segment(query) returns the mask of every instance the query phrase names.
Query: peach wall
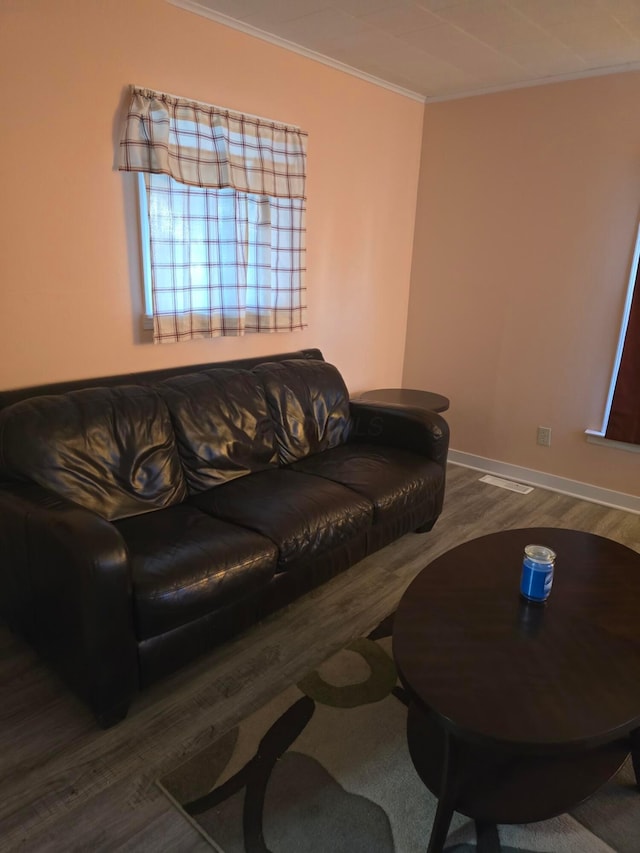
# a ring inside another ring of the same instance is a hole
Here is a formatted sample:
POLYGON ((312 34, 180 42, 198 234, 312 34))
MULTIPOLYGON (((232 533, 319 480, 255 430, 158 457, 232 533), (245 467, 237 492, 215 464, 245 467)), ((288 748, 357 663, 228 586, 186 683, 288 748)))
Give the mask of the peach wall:
POLYGON ((640 455, 585 443, 584 430, 601 426, 640 208, 640 73, 629 73, 544 86, 426 106, 404 375, 405 385, 434 389, 451 397, 451 446, 457 450, 639 496, 640 492, 640 455), (552 427, 552 447, 543 448, 536 445, 536 425, 552 427))
POLYGON ((6 0, 0 12, 3 130, 0 141, 3 171, 0 331, 0 388, 277 352, 318 345, 355 389, 399 382, 402 369, 423 111, 419 103, 157 0, 58 0, 6 0), (138 249, 130 178, 113 169, 118 110, 130 82, 300 125, 309 132, 308 187, 308 252, 309 328, 302 332, 152 346, 141 333, 138 249))

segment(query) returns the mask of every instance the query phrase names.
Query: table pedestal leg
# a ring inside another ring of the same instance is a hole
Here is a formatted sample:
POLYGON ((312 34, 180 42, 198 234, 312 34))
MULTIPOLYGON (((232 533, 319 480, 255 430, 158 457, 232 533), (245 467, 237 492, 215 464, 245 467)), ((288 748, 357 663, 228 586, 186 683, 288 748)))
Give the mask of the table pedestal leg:
POLYGON ((501 849, 497 827, 494 823, 489 823, 476 820, 475 822, 477 843, 477 853, 501 853, 501 849))
POLYGON ((590 750, 547 755, 532 755, 504 747, 482 746, 465 741, 442 727, 436 718, 412 703, 409 707, 407 722, 407 741, 410 755, 416 771, 426 786, 438 798, 438 802, 427 853, 442 853, 453 812, 457 811, 477 821, 478 853, 493 853, 500 850, 496 825, 538 822, 568 811, 591 795, 618 771, 631 752, 637 783, 640 790, 640 728, 623 738, 590 750))
POLYGON ((636 781, 636 786, 640 789, 640 729, 636 729, 631 734, 631 752, 632 760, 636 781))
POLYGON ((457 792, 457 762, 456 745, 450 734, 446 732, 444 746, 444 753, 442 767, 442 779, 436 813, 428 846, 427 853, 442 853, 449 829, 454 809, 457 792))

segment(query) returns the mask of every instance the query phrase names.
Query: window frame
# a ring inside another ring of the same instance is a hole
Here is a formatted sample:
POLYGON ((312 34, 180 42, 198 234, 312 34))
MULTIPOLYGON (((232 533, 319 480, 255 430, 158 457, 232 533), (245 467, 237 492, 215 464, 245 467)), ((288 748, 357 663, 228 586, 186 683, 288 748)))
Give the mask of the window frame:
POLYGON ((636 232, 636 238, 623 310, 622 318, 613 367, 606 400, 601 430, 586 429, 585 434, 588 442, 609 447, 613 447, 631 452, 640 452, 640 445, 628 442, 623 442, 606 438, 606 434, 617 380, 623 353, 640 261, 640 222, 636 232))
POLYGON ((150 243, 150 236, 148 206, 148 195, 146 189, 144 172, 137 172, 137 194, 139 221, 139 234, 143 297, 143 312, 142 321, 144 330, 152 331, 154 326, 153 315, 153 306, 150 243))

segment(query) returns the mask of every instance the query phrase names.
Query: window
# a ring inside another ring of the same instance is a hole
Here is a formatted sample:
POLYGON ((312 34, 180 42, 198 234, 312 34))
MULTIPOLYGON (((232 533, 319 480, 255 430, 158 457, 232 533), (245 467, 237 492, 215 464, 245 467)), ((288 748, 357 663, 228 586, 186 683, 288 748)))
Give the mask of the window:
POLYGON ((306 327, 306 293, 304 283, 306 134, 293 127, 148 90, 134 87, 121 142, 119 169, 139 172, 142 250, 147 310, 153 317, 154 343, 225 335, 285 331, 306 327))

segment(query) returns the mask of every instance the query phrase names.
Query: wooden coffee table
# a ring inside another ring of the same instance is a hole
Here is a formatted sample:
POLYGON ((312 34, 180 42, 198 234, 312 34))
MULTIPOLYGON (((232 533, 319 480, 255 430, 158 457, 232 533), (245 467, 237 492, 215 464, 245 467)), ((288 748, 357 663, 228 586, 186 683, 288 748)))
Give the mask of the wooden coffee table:
POLYGON ((408 746, 418 774, 439 800, 428 849, 429 853, 442 851, 454 810, 476 820, 479 851, 500 850, 495 824, 524 823, 546 819, 569 810, 588 797, 617 772, 631 750, 636 778, 640 785, 640 553, 594 534, 553 528, 507 530, 464 543, 433 561, 408 587, 395 614, 393 651, 400 677, 411 699, 408 722, 408 746), (548 545, 557 553, 553 589, 546 605, 527 604, 518 596, 523 549, 529 543, 548 545))

